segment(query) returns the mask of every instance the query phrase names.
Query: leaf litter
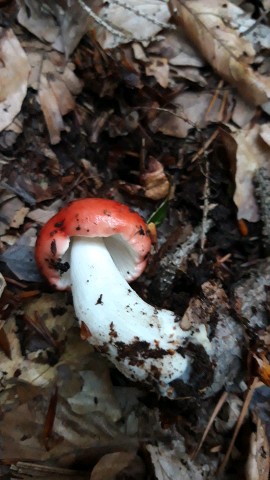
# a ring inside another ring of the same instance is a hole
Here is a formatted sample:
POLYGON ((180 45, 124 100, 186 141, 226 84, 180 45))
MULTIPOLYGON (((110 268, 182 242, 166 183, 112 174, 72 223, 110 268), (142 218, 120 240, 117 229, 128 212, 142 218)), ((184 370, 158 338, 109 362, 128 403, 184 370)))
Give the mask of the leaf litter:
POLYGON ((261 382, 270 385, 268 308, 269 272, 269 174, 268 170, 269 128, 269 3, 263 1, 251 12, 245 2, 154 1, 149 3, 115 0, 107 3, 80 1, 46 2, 46 8, 34 0, 21 1, 17 17, 24 30, 14 20, 13 2, 6 2, 1 40, 4 82, 0 142, 1 191, 0 203, 1 289, 0 310, 3 319, 0 326, 1 386, 1 432, 3 473, 12 472, 12 478, 29 478, 29 471, 37 478, 90 478, 125 478, 126 474, 135 479, 149 478, 153 471, 156 478, 172 478, 181 475, 185 478, 215 478, 217 470, 225 478, 266 478, 269 462, 269 396, 261 382), (186 325, 208 321, 215 339, 217 369, 214 378, 201 358, 196 378, 204 387, 202 397, 189 395, 170 405, 131 385, 102 359, 80 338, 69 295, 53 293, 42 281, 33 261, 33 251, 37 230, 67 201, 88 196, 102 196, 125 202, 158 224, 158 244, 149 269, 134 287, 151 302, 175 310, 186 325), (241 442, 241 426, 248 431, 250 443, 241 442), (234 451, 227 475, 226 468, 233 447, 234 451), (200 444, 196 459, 191 455, 200 444), (255 425, 250 429, 249 414, 255 425), (228 396, 222 401, 224 387, 228 396), (239 430, 239 442, 233 443, 239 430), (8 47, 13 53, 6 58, 8 47))

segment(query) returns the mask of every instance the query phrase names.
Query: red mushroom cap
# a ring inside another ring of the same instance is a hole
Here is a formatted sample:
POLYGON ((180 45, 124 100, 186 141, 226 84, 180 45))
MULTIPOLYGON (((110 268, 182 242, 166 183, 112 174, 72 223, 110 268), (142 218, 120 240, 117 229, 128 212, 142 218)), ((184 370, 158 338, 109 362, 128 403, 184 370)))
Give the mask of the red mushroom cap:
POLYGON ((35 253, 36 262, 42 273, 48 280, 53 285, 60 289, 64 289, 69 287, 67 280, 63 281, 63 276, 69 269, 68 257, 64 258, 69 248, 71 237, 79 236, 88 237, 101 237, 106 238, 114 236, 120 239, 121 243, 132 259, 133 269, 126 273, 125 278, 128 282, 137 278, 144 270, 151 247, 151 241, 146 223, 136 212, 131 211, 128 207, 113 200, 98 198, 87 198, 74 201, 70 203, 61 210, 46 223, 41 230, 38 236, 36 244, 35 253))

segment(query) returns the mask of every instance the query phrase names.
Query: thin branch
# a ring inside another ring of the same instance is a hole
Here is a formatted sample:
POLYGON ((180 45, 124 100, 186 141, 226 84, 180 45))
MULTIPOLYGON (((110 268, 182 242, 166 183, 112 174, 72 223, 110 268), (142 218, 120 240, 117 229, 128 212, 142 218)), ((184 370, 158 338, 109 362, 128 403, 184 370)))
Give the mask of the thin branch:
POLYGON ((78 2, 83 10, 99 25, 112 34, 113 36, 118 37, 125 41, 129 41, 131 39, 128 37, 120 31, 114 28, 109 24, 101 18, 87 5, 82 1, 84 0, 78 0, 78 2))
POLYGON ((268 15, 270 11, 270 9, 266 9, 268 10, 265 10, 253 24, 244 31, 245 32, 240 33, 240 37, 243 36, 247 35, 253 31, 260 23, 261 25, 262 20, 266 18, 268 15))
POLYGON ((199 259, 199 263, 201 263, 203 259, 205 243, 206 243, 206 238, 208 223, 208 215, 210 207, 209 204, 210 189, 209 184, 209 162, 208 157, 206 157, 205 168, 206 166, 205 177, 205 181, 203 195, 204 204, 203 205, 203 214, 202 225, 201 240, 200 245, 201 249, 201 253, 199 259))
POLYGON ((211 428, 213 423, 222 407, 227 399, 228 395, 228 392, 223 392, 222 396, 221 396, 216 405, 212 414, 210 418, 203 434, 200 442, 197 448, 194 452, 191 457, 192 460, 196 460, 195 459, 199 452, 211 428))
POLYGON ((222 477, 225 470, 228 462, 235 443, 236 438, 243 423, 246 415, 255 390, 258 386, 260 383, 258 376, 257 378, 256 376, 247 393, 241 412, 238 418, 238 419, 232 438, 225 456, 218 470, 217 475, 218 478, 222 477))

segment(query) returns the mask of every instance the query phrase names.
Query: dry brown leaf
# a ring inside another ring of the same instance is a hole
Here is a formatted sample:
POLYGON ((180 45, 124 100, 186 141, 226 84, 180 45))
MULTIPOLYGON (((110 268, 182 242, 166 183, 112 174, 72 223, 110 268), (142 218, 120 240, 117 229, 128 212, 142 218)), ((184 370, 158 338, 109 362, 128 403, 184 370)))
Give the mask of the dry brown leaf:
POLYGON ((236 7, 229 2, 225 2, 221 0, 209 0, 202 2, 194 0, 188 0, 184 1, 174 0, 173 4, 176 8, 177 12, 177 17, 181 25, 192 42, 199 50, 203 56, 222 78, 238 89, 240 95, 244 97, 248 102, 257 105, 261 105, 267 102, 270 97, 270 78, 259 74, 249 65, 254 61, 255 55, 255 51, 251 43, 243 37, 241 37, 239 31, 232 27, 233 20, 231 17, 232 13, 236 7))
POLYGON ((11 124, 15 116, 20 112, 22 104, 26 94, 28 81, 28 77, 30 72, 30 66, 26 55, 15 35, 12 30, 5 30, 1 27, 0 32, 0 60, 1 64, 0 75, 0 131, 4 130, 9 124, 11 124))
POLYGON ((154 158, 152 156, 149 160, 148 168, 146 172, 143 173, 140 177, 141 183, 145 190, 145 196, 154 200, 160 200, 167 197, 170 188, 170 184, 165 174, 163 165, 158 161, 154 158))
POLYGON ((129 480, 140 480, 144 478, 145 472, 145 467, 141 458, 135 454, 130 452, 117 452, 105 455, 102 457, 94 468, 91 475, 90 480, 116 480, 119 478, 126 478, 126 474, 129 480))
MULTIPOLYGON (((259 168, 263 167, 269 171, 269 160, 270 150, 269 146, 265 143, 261 137, 261 131, 263 136, 267 130, 267 124, 262 126, 258 125, 251 126, 241 129, 230 127, 231 131, 229 134, 222 133, 227 149, 231 151, 236 150, 236 172, 235 179, 236 187, 234 197, 234 201, 238 208, 238 219, 244 219, 253 222, 259 221, 259 212, 254 193, 254 178, 259 168), (230 140, 234 143, 234 149, 229 146, 230 140)), ((235 161, 232 157, 231 161, 235 161)))
POLYGON ((37 0, 20 0, 20 9, 18 13, 18 22, 35 35, 44 43, 51 44, 52 48, 65 53, 68 58, 81 39, 86 32, 88 21, 87 13, 82 10, 77 0, 72 0, 59 2, 52 0, 47 0, 45 5, 37 0))
POLYGON ((62 117, 71 111, 75 108, 75 102, 74 95, 76 95, 82 90, 82 82, 76 76, 73 70, 75 66, 70 62, 67 64, 63 55, 55 51, 49 52, 45 52, 41 43, 38 49, 39 42, 36 42, 36 46, 34 50, 28 45, 27 52, 31 66, 31 72, 29 80, 29 85, 38 91, 38 95, 49 133, 51 143, 55 144, 59 142, 61 138, 61 132, 65 129, 62 117))
POLYGON ((198 68, 190 67, 171 67, 170 69, 171 79, 173 79, 179 82, 179 80, 184 79, 189 80, 189 81, 197 84, 202 87, 206 87, 207 86, 207 82, 203 75, 202 76, 198 68))
POLYGON ((170 13, 166 2, 159 0, 152 0, 148 3, 143 0, 126 0, 117 2, 109 2, 100 10, 99 15, 103 21, 108 22, 114 29, 119 31, 119 35, 112 34, 109 30, 105 30, 103 26, 95 24, 93 25, 96 31, 98 41, 104 49, 116 47, 122 43, 126 43, 132 40, 142 41, 143 40, 150 40, 163 28, 162 24, 166 25, 170 17, 170 13))
MULTIPOLYGON (((218 98, 210 112, 206 115, 209 106, 212 98, 211 94, 204 92, 199 93, 185 92, 176 97, 172 103, 176 107, 170 112, 167 108, 160 112, 157 108, 157 117, 149 121, 149 128, 155 133, 159 131, 166 135, 173 136, 180 138, 185 138, 188 134, 189 130, 194 127, 201 128, 205 127, 210 122, 219 121, 220 117, 219 113, 221 105, 221 100, 218 98)), ((151 112, 151 116, 155 110, 154 109, 151 112)))
POLYGON ((46 223, 51 217, 57 213, 58 209, 52 210, 45 210, 40 208, 32 210, 28 213, 27 217, 36 222, 42 225, 46 223))
POLYGON ((235 106, 232 115, 232 120, 237 126, 242 127, 246 126, 252 119, 255 116, 256 112, 256 107, 246 103, 240 96, 236 95, 235 100, 235 106))
POLYGON ((260 129, 260 136, 269 147, 270 147, 270 123, 266 123, 268 124, 263 124, 260 129))
POLYGON ((61 133, 64 129, 64 124, 63 120, 57 100, 52 90, 46 77, 43 74, 40 79, 40 86, 38 94, 39 99, 49 133, 50 137, 50 141, 52 145, 59 143, 61 139, 61 133))
POLYGON ((4 191, 1 196, 1 201, 2 205, 0 208, 1 222, 0 231, 0 235, 2 235, 10 228, 18 228, 24 222, 25 216, 29 213, 29 208, 25 207, 23 202, 16 197, 4 191))
POLYGON ((146 66, 145 71, 146 75, 149 76, 154 76, 157 81, 161 87, 166 88, 167 88, 169 81, 169 67, 168 62, 166 58, 154 58, 150 59, 150 63, 146 66))

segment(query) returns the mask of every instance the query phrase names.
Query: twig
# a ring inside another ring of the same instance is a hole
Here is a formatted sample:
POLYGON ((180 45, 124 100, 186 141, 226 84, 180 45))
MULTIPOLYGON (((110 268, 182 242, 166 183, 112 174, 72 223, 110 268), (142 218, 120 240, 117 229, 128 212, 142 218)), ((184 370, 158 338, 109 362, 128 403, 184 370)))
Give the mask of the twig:
POLYGON ((214 95, 213 95, 209 104, 206 112, 204 116, 206 121, 208 115, 211 111, 212 110, 220 92, 224 85, 224 81, 222 80, 220 80, 218 84, 216 89, 215 90, 214 95))
POLYGON ((194 460, 198 454, 210 430, 214 421, 225 402, 228 396, 228 392, 223 392, 222 396, 221 396, 216 405, 212 414, 210 418, 203 434, 200 442, 197 448, 191 456, 191 459, 194 460))
POLYGON ((215 140, 219 133, 219 129, 217 128, 210 137, 199 150, 192 158, 191 161, 191 163, 195 162, 198 158, 202 156, 214 140, 215 140))
POLYGON ((270 11, 270 9, 266 9, 268 10, 265 10, 251 26, 247 28, 244 32, 240 33, 240 36, 244 36, 249 34, 250 33, 261 23, 264 18, 266 18, 270 11))
POLYGON ((209 198, 210 194, 209 179, 209 162, 208 157, 206 157, 205 168, 206 166, 205 177, 205 181, 203 195, 204 204, 203 205, 203 214, 202 225, 201 240, 200 245, 201 249, 201 253, 199 259, 199 263, 201 263, 203 259, 205 243, 206 243, 207 223, 208 219, 209 207, 209 198))
POLYGON ((235 443, 236 438, 242 425, 247 412, 254 392, 260 382, 259 378, 257 377, 256 376, 247 393, 241 412, 238 418, 238 419, 232 438, 225 456, 217 472, 217 477, 221 477, 223 474, 225 470, 235 443))
POLYGON ((86 11, 89 16, 99 25, 116 37, 118 37, 125 41, 129 41, 131 38, 128 37, 120 31, 114 28, 109 24, 101 18, 87 5, 82 1, 84 0, 78 0, 78 2, 83 10, 86 11))
MULTIPOLYGON (((196 128, 199 132, 200 130, 195 123, 191 121, 186 117, 183 115, 178 114, 180 113, 176 113, 171 110, 167 108, 159 107, 143 107, 139 106, 141 107, 135 107, 136 110, 147 110, 152 111, 150 110, 161 112, 168 113, 184 121, 194 128, 196 128)), ((177 107, 183 108, 180 106, 182 105, 176 104, 174 105, 177 107)))

